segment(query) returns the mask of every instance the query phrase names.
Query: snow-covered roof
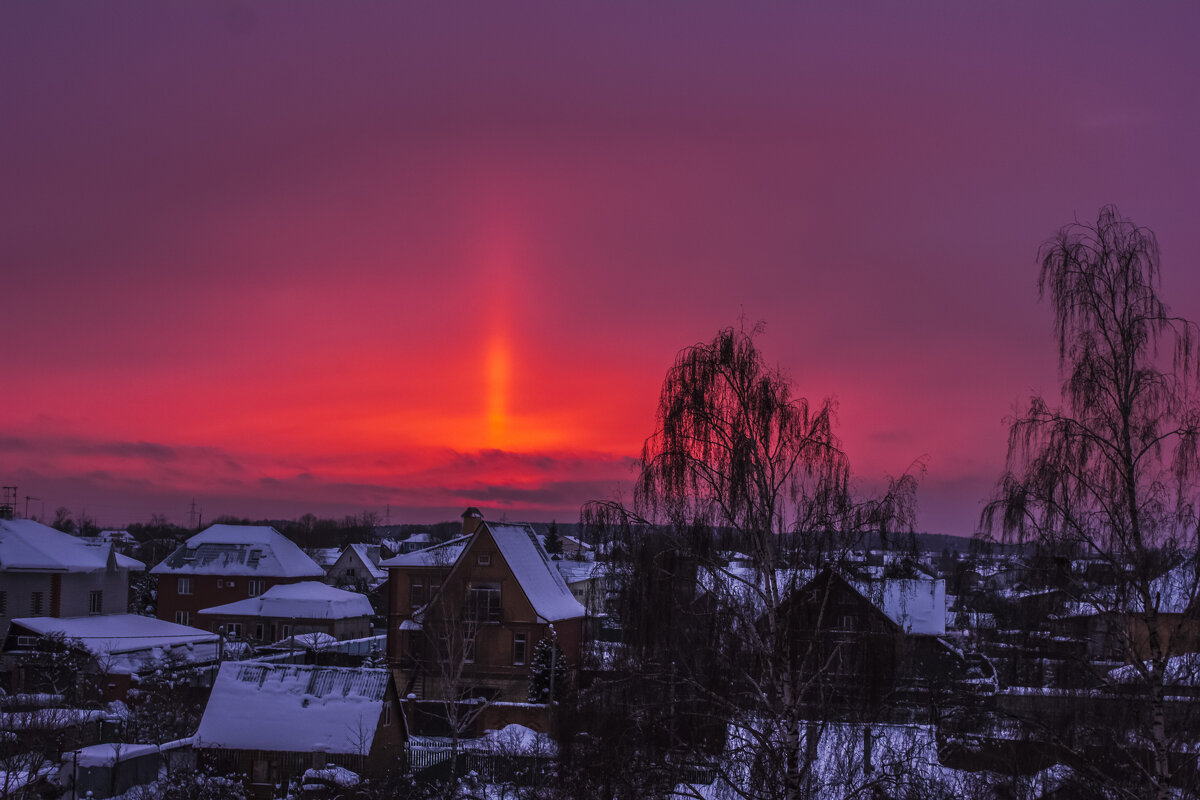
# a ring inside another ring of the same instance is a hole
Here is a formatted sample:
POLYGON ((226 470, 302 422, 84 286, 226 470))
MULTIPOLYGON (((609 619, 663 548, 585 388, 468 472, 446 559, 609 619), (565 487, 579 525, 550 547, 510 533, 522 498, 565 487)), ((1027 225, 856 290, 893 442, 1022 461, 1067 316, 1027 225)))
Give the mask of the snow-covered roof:
MULTIPOLYGON (((1193 687, 1200 686, 1200 653, 1188 653, 1171 657, 1167 660, 1163 676, 1164 684, 1170 686, 1184 686, 1193 687)), ((1137 664, 1129 664, 1109 671, 1108 678, 1116 684, 1140 684, 1144 680, 1137 664)), ((1145 661, 1144 668, 1149 671, 1150 663, 1145 661)))
POLYGON ((553 562, 567 584, 575 583, 591 579, 598 573, 601 565, 593 561, 583 561, 564 560, 553 562))
POLYGON ((277 642, 262 648, 264 650, 281 651, 296 650, 322 650, 337 644, 337 638, 327 633, 318 631, 313 631, 289 636, 277 642))
POLYGON ((1150 587, 1151 596, 1158 604, 1158 612, 1163 613, 1183 614, 1197 601, 1198 587, 1198 578, 1195 559, 1191 558, 1153 581, 1150 587))
POLYGON ((130 543, 136 543, 136 540, 128 530, 102 530, 97 534, 96 538, 103 542, 130 543))
POLYGON ((71 762, 73 766, 86 767, 96 767, 111 766, 119 762, 159 753, 159 746, 152 744, 111 743, 104 743, 81 748, 74 752, 74 757, 68 756, 67 760, 71 762))
POLYGON ((238 575, 284 577, 322 577, 325 571, 294 543, 270 526, 246 526, 217 524, 189 538, 183 545, 151 570, 153 574, 169 573, 211 575, 238 575))
POLYGON ((395 556, 380 562, 380 566, 385 568, 396 567, 431 567, 442 566, 449 567, 457 560, 463 549, 470 540, 472 536, 466 535, 448 541, 436 546, 395 556))
POLYGON ((387 578, 387 570, 379 566, 380 560, 379 545, 372 545, 364 543, 352 543, 345 549, 353 552, 369 571, 372 578, 380 580, 387 578))
POLYGON ((195 738, 197 749, 263 750, 307 753, 318 752, 365 755, 370 751, 382 710, 389 674, 387 670, 262 664, 255 662, 227 662, 221 665, 195 738))
POLYGON ((201 610, 199 613, 209 615, 271 617, 330 620, 369 616, 374 612, 367 597, 360 593, 339 589, 317 581, 304 581, 298 583, 275 585, 259 596, 201 610))
POLYGON ((907 633, 918 634, 945 635, 946 629, 945 580, 939 579, 918 578, 914 579, 887 579, 868 582, 852 582, 853 587, 907 633))
MULTIPOLYGON (((16 570, 74 572, 92 572, 107 569, 113 545, 94 540, 90 542, 59 531, 32 520, 0 520, 0 570, 16 570)), ((137 570, 145 569, 143 562, 115 553, 115 565, 121 568, 137 570)))
POLYGON ((324 548, 313 548, 308 551, 308 555, 320 566, 326 569, 332 566, 339 558, 341 551, 335 547, 328 547, 324 548))
POLYGON ((152 666, 161 658, 169 655, 190 662, 216 661, 219 637, 215 634, 156 618, 132 614, 118 614, 62 618, 48 617, 16 618, 11 622, 40 635, 58 634, 79 641, 98 661, 102 669, 111 674, 130 674, 152 666))
POLYGON ((573 596, 562 576, 538 541, 535 532, 527 526, 484 522, 476 535, 486 528, 496 543, 501 555, 514 575, 539 618, 546 621, 554 621, 585 616, 586 610, 573 596))

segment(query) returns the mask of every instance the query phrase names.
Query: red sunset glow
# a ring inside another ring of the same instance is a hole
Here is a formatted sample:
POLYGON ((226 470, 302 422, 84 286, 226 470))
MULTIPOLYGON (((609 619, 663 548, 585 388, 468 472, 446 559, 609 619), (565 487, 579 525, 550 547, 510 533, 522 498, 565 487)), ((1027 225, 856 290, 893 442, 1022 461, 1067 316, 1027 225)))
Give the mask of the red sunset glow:
POLYGON ((61 504, 116 525, 161 513, 181 522, 193 495, 206 513, 261 517, 391 510, 393 522, 447 520, 469 504, 512 519, 573 520, 582 502, 627 491, 664 374, 678 350, 744 318, 767 322, 759 345, 807 397, 838 399, 843 441, 866 488, 926 457, 919 523, 926 530, 968 535, 1004 461, 1007 413, 1033 390, 1055 393, 1057 378, 1049 312, 1037 302, 1035 251, 1056 228, 1109 202, 1160 236, 1166 299, 1179 314, 1200 319, 1200 153, 1200 55, 1193 41, 1200 17, 1196 7, 1086 4, 830 8, 470 6, 229 3, 7 4, 0 12, 3 279, 6 387, 0 418, 0 480, 52 510, 61 504))

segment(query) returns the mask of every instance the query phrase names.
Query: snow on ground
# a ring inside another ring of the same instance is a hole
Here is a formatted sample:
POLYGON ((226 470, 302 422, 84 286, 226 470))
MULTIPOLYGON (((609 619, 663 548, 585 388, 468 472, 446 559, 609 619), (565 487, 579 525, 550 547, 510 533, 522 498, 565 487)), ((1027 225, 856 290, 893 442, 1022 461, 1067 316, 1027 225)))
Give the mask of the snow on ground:
POLYGON ((340 766, 335 766, 318 769, 313 768, 306 771, 302 778, 302 783, 307 789, 311 784, 320 787, 321 782, 342 787, 349 787, 358 785, 361 781, 360 777, 352 771, 340 766))
MULTIPOLYGON (((826 724, 820 734, 810 778, 815 795, 825 800, 846 800, 871 796, 877 791, 888 797, 966 796, 993 776, 951 769, 942 765, 938 758, 935 729, 928 725, 872 724, 826 724)), ((726 774, 707 785, 682 784, 676 789, 680 796, 711 800, 723 800, 737 796, 726 780, 744 784, 750 780, 749 758, 758 751, 758 740, 753 733, 735 727, 730 730, 726 774), (739 753, 745 753, 745 762, 739 761, 739 753)), ((1058 785, 1066 772, 1061 768, 1055 768, 1021 780, 1032 798, 1058 785)), ((802 741, 802 759, 808 749, 802 741)))

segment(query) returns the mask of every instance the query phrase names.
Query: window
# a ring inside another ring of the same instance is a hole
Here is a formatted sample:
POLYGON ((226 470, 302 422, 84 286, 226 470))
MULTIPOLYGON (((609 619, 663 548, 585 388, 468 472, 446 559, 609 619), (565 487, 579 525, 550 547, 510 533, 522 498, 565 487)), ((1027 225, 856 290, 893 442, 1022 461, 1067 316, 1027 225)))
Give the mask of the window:
POLYGON ((291 634, 291 626, 288 624, 283 624, 279 626, 280 634, 278 638, 281 640, 288 638, 291 634))
POLYGON ((479 554, 477 557, 477 564, 481 566, 487 566, 491 564, 491 554, 479 554))
POLYGON ((183 625, 190 625, 190 611, 177 611, 175 615, 175 623, 183 625))
POLYGON ((94 590, 89 593, 89 614, 102 614, 102 590, 94 590))
POLYGON ((233 580, 227 580, 226 583, 227 588, 235 588, 236 584, 237 583, 233 580))
POLYGON ((256 623, 255 628, 255 640, 260 642, 264 640, 265 628, 264 623, 256 623))
POLYGON ((43 592, 32 592, 30 600, 30 609, 31 616, 41 616, 44 614, 43 599, 43 592))
POLYGON ((468 635, 464 640, 463 651, 464 663, 471 664, 475 662, 476 649, 475 645, 476 643, 474 635, 468 635))
POLYGON ((472 583, 468 585, 467 610, 468 617, 478 622, 499 622, 501 618, 500 587, 494 583, 472 583))
POLYGON ((388 726, 391 722, 391 709, 390 702, 385 700, 383 705, 382 718, 381 722, 382 726, 388 726))
POLYGON ((178 577, 177 592, 180 595, 188 595, 192 594, 192 577, 178 577))
POLYGON ((224 632, 227 637, 231 639, 239 639, 241 636, 241 623, 229 623, 224 626, 224 632))
POLYGON ((7 591, 0 591, 0 616, 7 616, 7 591))
POLYGON ((420 581, 414 581, 410 588, 410 606, 414 609, 424 606, 426 602, 425 587, 424 583, 420 581))
POLYGON ((223 579, 218 578, 217 581, 217 588, 219 589, 224 587, 224 583, 223 579))
POLYGON ((527 634, 523 633, 515 633, 513 637, 513 650, 512 665, 522 665, 526 664, 527 654, 527 634))
POLYGON ((346 569, 346 576, 351 577, 355 577, 355 568, 351 567, 346 569))
POLYGON ((256 597, 264 593, 264 585, 265 581, 261 579, 251 579, 248 581, 249 589, 249 597, 256 597))

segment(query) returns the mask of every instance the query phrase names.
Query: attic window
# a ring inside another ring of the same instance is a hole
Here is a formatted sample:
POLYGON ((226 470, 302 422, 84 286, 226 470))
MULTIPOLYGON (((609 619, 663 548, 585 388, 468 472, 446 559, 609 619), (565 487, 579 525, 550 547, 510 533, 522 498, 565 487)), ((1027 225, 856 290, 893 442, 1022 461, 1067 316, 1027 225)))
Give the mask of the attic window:
POLYGON ((477 564, 480 566, 487 566, 491 564, 491 557, 490 553, 482 553, 477 556, 477 564))

